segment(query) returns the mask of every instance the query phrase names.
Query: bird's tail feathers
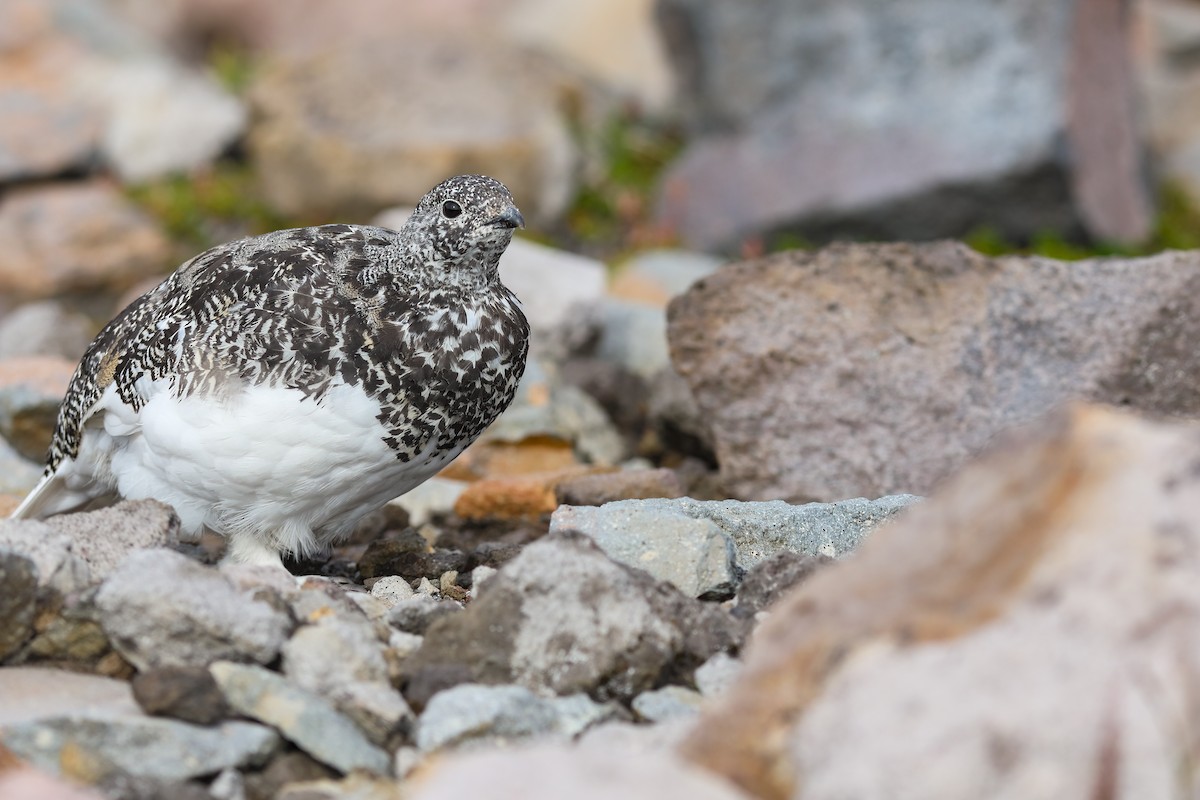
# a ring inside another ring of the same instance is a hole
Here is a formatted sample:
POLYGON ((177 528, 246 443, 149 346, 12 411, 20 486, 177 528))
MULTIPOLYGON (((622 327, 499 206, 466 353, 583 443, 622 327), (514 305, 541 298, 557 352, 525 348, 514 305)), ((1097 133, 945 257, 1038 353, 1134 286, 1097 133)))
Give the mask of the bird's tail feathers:
POLYGON ((88 504, 94 498, 88 494, 68 489, 62 476, 56 472, 45 475, 10 515, 9 519, 39 519, 59 513, 79 509, 88 504))

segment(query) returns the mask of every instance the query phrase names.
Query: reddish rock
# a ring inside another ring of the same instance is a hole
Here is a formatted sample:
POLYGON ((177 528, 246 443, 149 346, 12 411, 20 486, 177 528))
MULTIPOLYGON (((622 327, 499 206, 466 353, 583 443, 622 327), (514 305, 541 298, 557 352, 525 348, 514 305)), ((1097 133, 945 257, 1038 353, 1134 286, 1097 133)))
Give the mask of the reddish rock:
POLYGON ((684 749, 689 758, 767 800, 912 797, 934 800, 970 797, 1077 798, 1157 796, 1158 787, 1178 786, 1178 754, 1196 747, 1196 736, 1179 717, 1200 682, 1200 663, 1193 656, 1200 614, 1200 429, 1195 423, 1153 423, 1105 408, 1078 405, 1006 440, 892 525, 870 538, 853 557, 825 567, 774 607, 749 644, 744 673, 694 730, 684 749))
POLYGON ((0 199, 0 239, 8 244, 0 252, 0 291, 28 297, 42 297, 72 291, 103 289, 119 290, 172 266, 170 243, 155 222, 122 196, 116 188, 103 180, 82 183, 58 184, 13 190, 0 199))
POLYGON ((1103 259, 1068 263, 1039 258, 988 259, 957 243, 837 246, 814 253, 788 253, 726 267, 698 283, 671 304, 669 334, 674 364, 687 380, 713 441, 724 484, 739 499, 833 500, 903 493, 925 494, 1006 428, 1028 421, 1071 398, 1085 398, 1167 415, 1200 416, 1200 259, 1200 254, 1174 252, 1141 259, 1103 259))
POLYGON ((481 480, 469 485, 460 496, 454 506, 455 513, 466 520, 534 518, 553 512, 557 506, 556 487, 563 481, 585 474, 587 467, 578 467, 572 469, 481 480))

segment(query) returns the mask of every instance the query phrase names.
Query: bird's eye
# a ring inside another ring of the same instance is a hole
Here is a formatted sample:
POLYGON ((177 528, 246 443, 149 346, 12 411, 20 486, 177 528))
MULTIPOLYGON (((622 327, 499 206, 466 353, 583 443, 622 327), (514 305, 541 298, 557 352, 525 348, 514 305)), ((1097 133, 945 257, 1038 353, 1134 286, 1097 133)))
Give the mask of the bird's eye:
POLYGON ((459 203, 453 200, 447 200, 442 204, 441 211, 444 217, 452 219, 461 215, 463 210, 459 203))

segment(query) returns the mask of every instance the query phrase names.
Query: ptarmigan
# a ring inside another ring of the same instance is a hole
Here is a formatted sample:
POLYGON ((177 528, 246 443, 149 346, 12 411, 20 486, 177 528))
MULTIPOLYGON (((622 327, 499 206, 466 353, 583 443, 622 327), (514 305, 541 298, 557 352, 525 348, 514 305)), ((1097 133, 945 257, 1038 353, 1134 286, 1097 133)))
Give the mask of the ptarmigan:
POLYGON ((109 323, 90 345, 72 379, 59 415, 44 477, 12 516, 43 517, 113 498, 155 498, 175 507, 183 531, 196 537, 204 528, 228 537, 227 560, 280 565, 282 553, 307 555, 352 530, 360 518, 432 476, 461 452, 510 404, 524 370, 530 329, 515 297, 499 280, 498 261, 523 219, 506 186, 485 176, 458 176, 436 186, 422 199, 400 232, 369 226, 333 225, 279 231, 218 246, 193 258, 109 323))

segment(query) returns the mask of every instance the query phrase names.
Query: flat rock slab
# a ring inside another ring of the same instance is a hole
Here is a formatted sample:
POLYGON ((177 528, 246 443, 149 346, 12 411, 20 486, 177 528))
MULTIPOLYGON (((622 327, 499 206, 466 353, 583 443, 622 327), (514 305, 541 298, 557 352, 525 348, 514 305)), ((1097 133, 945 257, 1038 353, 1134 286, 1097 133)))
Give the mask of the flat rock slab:
POLYGON ((23 667, 0 667, 0 726, 5 727, 39 719, 59 717, 74 714, 113 716, 124 715, 142 716, 128 683, 115 679, 54 669, 23 667))
POLYGON ((463 684, 436 694, 420 716, 415 738, 417 746, 426 752, 469 744, 505 744, 523 740, 552 738, 566 740, 573 738, 595 724, 618 716, 619 712, 613 704, 602 705, 581 694, 559 697, 539 696, 527 688, 512 685, 490 686, 463 684))
POLYGON ((696 597, 716 587, 722 579, 733 583, 735 569, 743 571, 780 552, 836 558, 854 549, 873 528, 920 498, 910 495, 896 495, 873 500, 859 498, 837 502, 793 505, 783 502, 700 501, 690 498, 617 501, 597 507, 561 506, 551 518, 551 531, 576 530, 592 538, 606 554, 618 561, 645 570, 696 597))
POLYGON ((229 768, 261 765, 276 751, 280 743, 278 735, 269 728, 254 723, 231 721, 215 727, 202 727, 167 719, 131 716, 88 716, 75 713, 65 716, 39 719, 0 727, 0 744, 44 770, 55 773, 65 772, 72 764, 92 765, 100 770, 114 768, 133 776, 169 781, 182 781, 219 772, 229 768))
POLYGON ((843 244, 812 253, 790 252, 725 267, 672 302, 669 312, 673 362, 688 382, 710 428, 724 484, 742 499, 826 500, 907 492, 926 494, 1004 429, 1026 423, 1067 400, 1083 398, 1170 416, 1200 417, 1200 253, 1175 251, 1147 258, 1068 262, 1026 257, 987 258, 956 242, 930 244, 843 244))
POLYGON ((314 758, 343 772, 361 768, 377 774, 387 774, 391 760, 386 752, 370 743, 358 728, 321 696, 291 684, 278 674, 260 667, 229 662, 218 662, 210 665, 210 672, 220 687, 229 705, 237 711, 275 727, 286 737, 314 758))

